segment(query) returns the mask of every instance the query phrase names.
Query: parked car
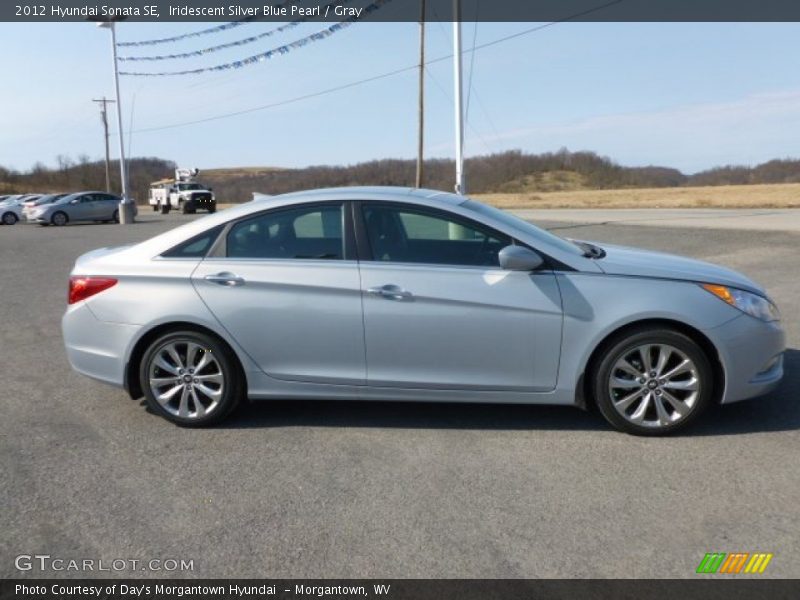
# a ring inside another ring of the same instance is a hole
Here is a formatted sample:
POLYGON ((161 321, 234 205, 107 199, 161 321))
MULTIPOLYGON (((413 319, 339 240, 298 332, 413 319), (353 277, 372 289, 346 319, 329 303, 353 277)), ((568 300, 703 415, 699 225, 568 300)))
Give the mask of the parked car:
POLYGON ((32 198, 27 199, 22 202, 22 214, 27 219, 29 214, 32 212, 35 207, 47 204, 51 204, 68 195, 64 193, 59 194, 47 194, 32 198))
POLYGON ((10 196, 0 202, 0 223, 7 225, 15 225, 22 217, 22 207, 19 203, 18 196, 10 196))
MULTIPOLYGON (((27 215, 28 221, 46 225, 62 226, 69 222, 86 221, 119 222, 119 207, 120 197, 103 192, 94 192, 88 191, 71 194, 63 197, 50 204, 44 204, 33 208, 27 215)), ((137 212, 134 204, 134 215, 137 212)))
POLYGON ((74 370, 126 389, 133 398, 144 396, 154 411, 179 425, 198 426, 220 421, 243 399, 304 398, 594 405, 613 427, 647 436, 672 432, 692 422, 710 405, 744 400, 767 392, 782 379, 785 339, 778 310, 763 288, 738 272, 701 261, 632 248, 563 239, 500 210, 462 196, 434 191, 387 188, 345 188, 288 194, 255 201, 198 220, 133 246, 95 250, 78 258, 70 278, 68 307, 62 321, 66 351, 74 370))

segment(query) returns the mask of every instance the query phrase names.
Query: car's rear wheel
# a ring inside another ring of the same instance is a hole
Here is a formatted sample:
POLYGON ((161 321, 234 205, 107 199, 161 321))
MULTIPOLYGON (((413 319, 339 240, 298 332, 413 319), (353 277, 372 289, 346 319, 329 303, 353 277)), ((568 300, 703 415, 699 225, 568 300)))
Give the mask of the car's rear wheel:
POLYGON ((175 331, 159 337, 147 349, 140 365, 140 383, 150 407, 159 414, 181 426, 197 427, 213 424, 225 418, 238 404, 245 393, 245 389, 236 358, 226 346, 211 336, 193 331, 175 331))
POLYGON ((115 210, 113 213, 112 217, 112 221, 115 223, 119 223, 119 210, 115 210))
POLYGON ((702 348, 688 336, 672 329, 650 328, 631 331, 613 340, 607 348, 594 373, 593 382, 594 395, 598 408, 609 423, 618 429, 637 435, 661 435, 681 429, 693 421, 712 402, 714 381, 712 368, 702 348))
POLYGON ((14 225, 19 220, 15 213, 11 212, 5 212, 2 217, 2 223, 6 225, 14 225))
POLYGON ((59 211, 54 213, 51 218, 51 222, 53 225, 60 226, 66 225, 68 221, 68 216, 63 212, 59 211))

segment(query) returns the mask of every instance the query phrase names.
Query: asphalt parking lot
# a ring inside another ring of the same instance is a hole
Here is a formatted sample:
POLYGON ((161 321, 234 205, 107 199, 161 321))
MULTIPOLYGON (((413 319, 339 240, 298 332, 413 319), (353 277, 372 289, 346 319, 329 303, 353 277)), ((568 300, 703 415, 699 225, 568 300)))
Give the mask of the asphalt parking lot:
MULTIPOLYGON (((61 228, 20 225, 0 228, 0 371, 2 483, 0 487, 0 575, 4 577, 79 575, 14 569, 14 556, 41 553, 68 559, 191 559, 195 569, 179 576, 524 578, 529 577, 693 577, 705 552, 770 552, 775 555, 763 577, 800 577, 800 468, 800 349, 798 252, 800 233, 722 229, 682 229, 657 226, 544 223, 561 235, 674 252, 734 267, 767 286, 780 307, 788 333, 787 376, 780 388, 763 399, 712 409, 699 424, 678 438, 640 439, 610 430, 599 416, 566 407, 337 402, 265 402, 246 406, 216 430, 183 430, 153 415, 123 392, 72 373, 62 347, 60 319, 65 306, 67 276, 75 257, 90 249, 142 240, 192 217, 143 214, 136 226, 74 225, 61 228)), ((164 576, 164 572, 123 572, 119 575, 164 576)))

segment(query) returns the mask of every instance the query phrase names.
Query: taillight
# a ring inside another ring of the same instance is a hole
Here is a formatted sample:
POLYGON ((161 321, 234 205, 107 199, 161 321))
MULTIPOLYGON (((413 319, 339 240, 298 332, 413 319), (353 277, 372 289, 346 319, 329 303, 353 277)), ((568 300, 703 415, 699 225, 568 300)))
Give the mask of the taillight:
POLYGON ((113 286, 117 283, 117 279, 105 277, 77 276, 71 276, 69 281, 68 304, 72 304, 86 299, 113 286))

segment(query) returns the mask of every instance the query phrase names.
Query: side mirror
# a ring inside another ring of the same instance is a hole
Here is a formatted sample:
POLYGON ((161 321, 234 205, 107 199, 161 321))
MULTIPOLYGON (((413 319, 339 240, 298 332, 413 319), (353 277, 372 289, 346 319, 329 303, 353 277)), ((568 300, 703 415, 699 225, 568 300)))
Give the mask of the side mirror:
POLYGON ((518 271, 532 271, 537 269, 544 264, 542 257, 537 253, 523 246, 510 245, 501 249, 498 255, 500 267, 507 270, 518 271))
POLYGON ((75 205, 79 203, 80 201, 80 199, 76 199, 78 198, 71 200, 70 203, 71 205, 75 205))

